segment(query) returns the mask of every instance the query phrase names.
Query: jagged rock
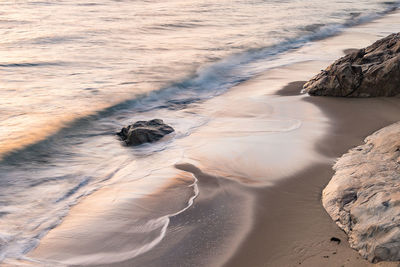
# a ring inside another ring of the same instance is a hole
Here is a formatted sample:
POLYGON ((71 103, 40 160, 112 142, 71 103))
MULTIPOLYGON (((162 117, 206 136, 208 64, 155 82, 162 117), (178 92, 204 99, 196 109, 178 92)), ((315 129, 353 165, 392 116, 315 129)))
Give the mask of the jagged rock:
POLYGON ((155 119, 148 121, 138 121, 133 124, 123 128, 121 130, 117 135, 129 146, 134 146, 150 142, 154 142, 159 140, 166 135, 170 133, 174 132, 174 129, 170 126, 166 124, 160 119, 155 119))
POLYGON ((400 261, 400 121, 380 130, 365 139, 365 144, 354 148, 340 158, 334 166, 335 174, 332 179, 323 191, 322 201, 325 209, 340 228, 348 234, 350 246, 359 251, 362 256, 372 262, 385 261, 400 261))
POLYGON ((400 33, 392 34, 378 41, 366 48, 354 52, 339 59, 304 85, 304 91, 311 95, 326 96, 353 97, 395 96, 400 94, 400 33))

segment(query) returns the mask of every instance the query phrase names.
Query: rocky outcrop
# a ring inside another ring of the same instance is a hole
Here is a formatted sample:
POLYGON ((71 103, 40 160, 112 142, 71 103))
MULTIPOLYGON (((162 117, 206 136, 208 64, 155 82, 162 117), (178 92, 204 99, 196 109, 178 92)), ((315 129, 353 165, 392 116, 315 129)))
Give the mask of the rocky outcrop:
POLYGON ((129 146, 134 146, 146 143, 154 142, 159 140, 168 134, 174 132, 174 129, 170 126, 166 124, 160 119, 155 119, 148 121, 139 121, 133 124, 123 128, 117 135, 129 146))
POLYGON ((334 166, 335 174, 323 192, 322 201, 325 208, 334 221, 348 234, 350 246, 356 249, 365 258, 372 262, 384 261, 400 261, 400 122, 377 131, 365 139, 365 144, 354 148, 340 158, 334 166))
POLYGON ((388 96, 395 96, 400 94, 400 33, 392 34, 378 41, 366 48, 354 52, 339 59, 304 85, 304 91, 311 95, 326 96, 349 97, 365 97, 388 96))

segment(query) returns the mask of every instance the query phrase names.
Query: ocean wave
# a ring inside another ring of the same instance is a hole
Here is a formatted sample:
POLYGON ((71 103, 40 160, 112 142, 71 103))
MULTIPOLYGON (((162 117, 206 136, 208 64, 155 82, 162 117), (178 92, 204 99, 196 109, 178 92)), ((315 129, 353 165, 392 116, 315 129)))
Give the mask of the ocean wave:
MULTIPOLYGON (((391 12, 400 5, 400 1, 392 1, 384 3, 387 7, 383 11, 377 12, 371 12, 367 14, 359 14, 355 17, 350 18, 341 24, 312 24, 300 27, 309 33, 306 34, 301 33, 296 37, 286 39, 276 44, 265 47, 253 48, 243 52, 237 53, 210 64, 204 65, 198 68, 196 72, 184 79, 148 93, 137 95, 133 99, 128 99, 87 116, 78 118, 70 122, 54 134, 36 143, 28 145, 24 148, 18 148, 17 150, 8 152, 4 155, 0 155, 0 158, 7 160, 14 156, 24 154, 26 151, 33 150, 40 155, 36 148, 44 143, 46 144, 55 137, 62 136, 71 129, 80 127, 89 122, 93 122, 102 118, 115 116, 119 112, 123 110, 127 110, 141 113, 156 109, 168 109, 173 110, 184 109, 192 103, 198 102, 221 94, 234 86, 247 80, 261 72, 268 70, 270 68, 279 66, 279 58, 277 64, 273 64, 274 60, 278 55, 286 53, 291 50, 299 48, 310 42, 326 38, 337 34, 346 28, 368 22, 391 12)), ((21 63, 0 63, 0 68, 34 67, 51 66, 65 66, 67 62, 23 62, 21 63)))
MULTIPOLYGON (((355 19, 350 19, 342 24, 311 24, 306 27, 310 32, 281 42, 267 47, 262 47, 235 54, 215 62, 202 66, 192 75, 183 80, 168 85, 160 89, 136 96, 111 106, 85 117, 76 118, 75 121, 70 122, 54 134, 43 140, 0 156, 0 162, 15 163, 36 158, 44 159, 48 155, 54 154, 51 143, 64 136, 74 133, 76 128, 87 132, 88 126, 101 119, 117 116, 122 110, 131 113, 142 113, 158 109, 180 110, 185 108, 193 103, 205 100, 222 94, 231 88, 270 68, 279 66, 279 58, 274 62, 276 56, 286 53, 291 50, 299 48, 310 42, 322 39, 336 35, 346 28, 368 22, 389 13, 400 5, 400 1, 386 3, 388 7, 383 11, 360 15, 355 19)), ((27 63, 0 64, 0 67, 26 67, 51 65, 62 66, 64 62, 33 62, 27 63)), ((114 133, 107 130, 105 134, 111 135, 114 133)))

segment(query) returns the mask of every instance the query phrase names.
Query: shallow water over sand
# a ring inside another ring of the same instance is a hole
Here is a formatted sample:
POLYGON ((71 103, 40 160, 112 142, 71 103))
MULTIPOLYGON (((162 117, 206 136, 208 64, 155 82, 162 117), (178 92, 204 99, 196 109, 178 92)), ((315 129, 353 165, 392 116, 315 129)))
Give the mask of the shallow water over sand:
POLYGON ((0 128, 0 155, 42 140, 70 122, 147 92, 161 89, 177 83, 177 94, 186 93, 196 87, 207 95, 214 95, 266 68, 264 64, 272 56, 303 44, 312 39, 322 38, 352 24, 368 20, 398 5, 397 1, 332 1, 328 2, 314 1, 181 1, 121 1, 105 0, 93 2, 69 1, 20 1, 3 1, 0 5, 0 30, 2 37, 0 49, 0 74, 2 78, 0 94, 1 117, 0 128), (262 61, 249 69, 244 66, 253 61, 262 61), (30 135, 24 134, 28 128, 30 135))
MULTIPOLYGON (((165 162, 171 166, 148 174, 145 178, 139 181, 125 181, 107 186, 86 198, 72 210, 61 225, 44 237, 39 247, 30 255, 34 258, 50 260, 65 264, 89 265, 110 264, 131 264, 147 266, 162 266, 168 262, 167 266, 176 266, 182 264, 186 266, 213 266, 222 264, 235 250, 252 226, 253 210, 255 198, 251 188, 271 186, 281 179, 302 169, 305 163, 312 159, 325 161, 313 149, 313 141, 324 133, 324 118, 317 108, 311 104, 298 100, 306 96, 289 97, 285 99, 266 93, 266 89, 254 90, 252 82, 248 82, 221 96, 199 104, 192 105, 179 112, 199 114, 208 119, 207 124, 198 128, 187 137, 174 140, 173 145, 146 158, 154 163, 165 162), (173 165, 166 159, 179 157, 178 165, 173 165), (146 230, 149 223, 154 227, 151 233, 146 230), (189 198, 194 196, 194 202, 186 206, 189 198), (143 235, 143 240, 135 236, 137 232, 143 235), (90 229, 93 225, 99 225, 94 232, 90 229), (146 190, 137 192, 137 186, 146 190), (96 203, 101 203, 100 207, 92 206, 96 203), (170 212, 180 208, 182 212, 170 212), (97 241, 105 239, 107 243, 97 241)), ((158 111, 153 111, 150 115, 155 116, 158 111)), ((168 112, 162 112, 167 120, 168 112)))

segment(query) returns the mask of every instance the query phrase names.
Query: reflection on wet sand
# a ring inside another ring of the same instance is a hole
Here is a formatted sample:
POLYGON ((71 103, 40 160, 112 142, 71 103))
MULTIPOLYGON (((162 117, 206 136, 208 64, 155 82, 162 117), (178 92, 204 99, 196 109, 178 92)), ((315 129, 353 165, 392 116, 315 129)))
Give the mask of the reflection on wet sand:
POLYGON ((95 264, 105 263, 109 264, 133 258, 151 249, 164 238, 166 229, 169 224, 170 217, 185 210, 193 204, 193 200, 198 194, 196 182, 192 175, 172 168, 166 168, 152 173, 143 179, 132 182, 123 182, 108 186, 92 194, 72 209, 70 214, 61 225, 57 227, 57 231, 52 231, 43 239, 39 248, 35 250, 32 256, 38 259, 44 259, 70 265, 95 264))

